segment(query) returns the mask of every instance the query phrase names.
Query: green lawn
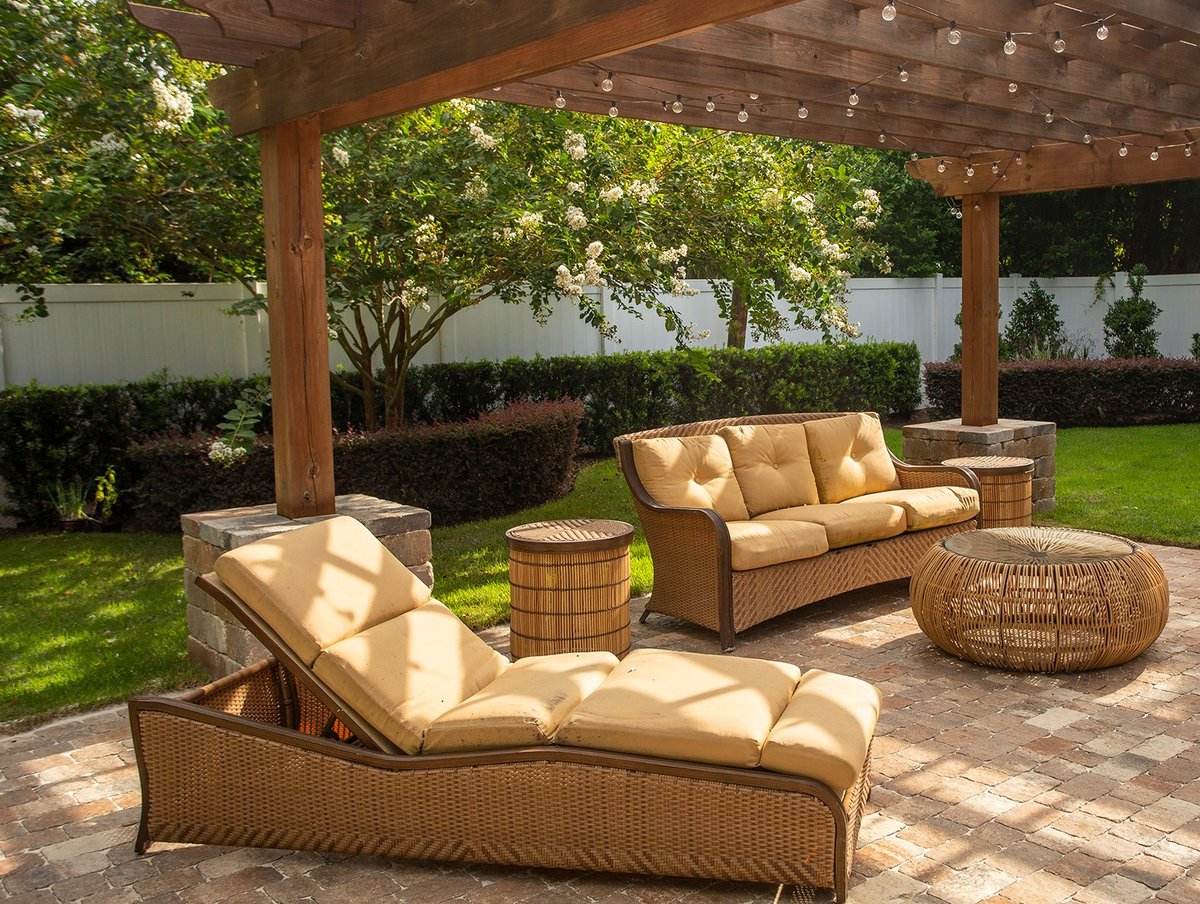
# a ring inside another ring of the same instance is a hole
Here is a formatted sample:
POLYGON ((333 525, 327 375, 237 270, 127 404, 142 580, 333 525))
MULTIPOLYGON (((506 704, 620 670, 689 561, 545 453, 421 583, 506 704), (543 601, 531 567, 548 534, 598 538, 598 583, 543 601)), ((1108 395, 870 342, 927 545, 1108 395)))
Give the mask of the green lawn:
POLYGON ((139 692, 178 687, 203 677, 188 663, 185 650, 186 627, 182 585, 182 554, 178 535, 90 534, 13 534, 0 537, 0 717, 0 723, 75 708, 84 709, 122 699, 139 692))
MULTIPOLYGON (((19 534, 0 534, 0 722, 101 705, 141 692, 178 687, 201 679, 185 656, 185 606, 182 593, 182 563, 178 536, 137 534, 19 534)), ((1151 542, 1200 547, 1200 479, 1196 467, 1200 445, 1200 424, 1148 427, 1058 431, 1057 509, 1037 521, 1107 531, 1151 542)), ((524 522, 556 518, 603 517, 636 522, 629 493, 612 459, 586 464, 571 495, 543 506, 491 520, 433 530, 436 595, 476 628, 506 620, 508 599, 505 528, 524 522)), ((639 530, 632 549, 633 594, 648 593, 652 582, 651 559, 639 530)), ((888 445, 900 452, 900 430, 887 430, 888 445)))

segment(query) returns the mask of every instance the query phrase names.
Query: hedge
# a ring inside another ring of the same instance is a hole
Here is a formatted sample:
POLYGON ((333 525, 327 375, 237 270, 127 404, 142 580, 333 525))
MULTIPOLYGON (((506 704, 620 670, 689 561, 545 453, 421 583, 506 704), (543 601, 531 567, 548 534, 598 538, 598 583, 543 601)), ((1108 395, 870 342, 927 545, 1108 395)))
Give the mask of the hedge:
MULTIPOLYGON (((514 404, 469 422, 337 435, 334 442, 334 466, 339 493, 364 493, 429 509, 437 525, 502 515, 558 497, 573 485, 579 422, 583 410, 578 402, 514 404)), ((153 439, 130 448, 128 455, 134 482, 129 492, 134 525, 155 530, 177 530, 181 513, 264 503, 274 498, 273 450, 270 436, 260 437, 248 459, 226 468, 207 457, 211 437, 200 434, 153 439)))
MULTIPOLYGON (((1056 422, 1061 427, 1084 426, 1113 426, 1200 421, 1200 361, 1189 359, 1066 360, 1001 362, 999 376, 999 409, 1005 417, 1056 422)), ((924 368, 926 392, 937 417, 958 417, 961 413, 961 365, 956 363, 927 363, 924 368)))

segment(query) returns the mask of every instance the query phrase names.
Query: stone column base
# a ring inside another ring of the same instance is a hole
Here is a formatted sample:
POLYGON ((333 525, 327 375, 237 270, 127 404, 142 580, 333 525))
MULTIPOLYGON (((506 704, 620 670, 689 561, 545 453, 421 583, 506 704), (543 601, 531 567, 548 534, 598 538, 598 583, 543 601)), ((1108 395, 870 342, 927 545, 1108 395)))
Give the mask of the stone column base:
POLYGON ((1056 425, 1052 422, 1001 419, 997 424, 982 426, 964 426, 959 418, 940 421, 908 425, 903 428, 903 443, 904 459, 911 464, 934 464, 950 458, 970 456, 997 455, 1026 457, 1034 461, 1032 493, 1034 513, 1049 511, 1055 507, 1055 465, 1056 425))
MULTIPOLYGON (((278 516, 273 504, 182 515, 185 589, 189 635, 187 642, 190 660, 214 677, 222 677, 271 655, 258 640, 213 599, 193 585, 195 576, 211 572, 216 558, 225 551, 329 517, 323 516, 293 520, 278 516)), ((354 493, 336 497, 336 512, 361 521, 395 556, 429 586, 434 586, 431 560, 430 511, 354 493)))

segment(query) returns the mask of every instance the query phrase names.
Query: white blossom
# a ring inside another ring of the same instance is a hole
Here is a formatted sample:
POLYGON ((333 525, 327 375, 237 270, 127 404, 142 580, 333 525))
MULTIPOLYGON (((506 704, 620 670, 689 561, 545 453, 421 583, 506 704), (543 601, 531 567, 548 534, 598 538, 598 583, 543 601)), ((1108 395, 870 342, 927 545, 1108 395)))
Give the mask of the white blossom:
POLYGON ((599 241, 594 241, 587 246, 586 255, 589 259, 598 259, 604 250, 603 244, 599 241))
POLYGON ((710 335, 710 330, 699 330, 694 322, 689 322, 683 329, 683 333, 685 340, 689 342, 702 341, 708 339, 710 335))
POLYGON ((496 138, 486 133, 481 127, 473 123, 469 127, 469 131, 475 144, 485 150, 493 150, 498 146, 499 142, 496 138))
POLYGON ((584 136, 580 133, 568 130, 565 134, 563 148, 571 158, 578 161, 584 159, 587 154, 586 142, 584 136))
POLYGON ((647 182, 636 180, 628 186, 627 193, 634 198, 640 203, 644 204, 648 202, 653 195, 658 191, 659 186, 656 180, 651 179, 647 182))
POLYGON ((568 226, 574 230, 580 230, 588 227, 588 220, 581 209, 575 206, 567 207, 565 219, 568 226))
POLYGON ((216 439, 210 444, 208 456, 212 461, 225 467, 230 467, 249 456, 249 450, 243 447, 232 445, 221 439, 216 439))
POLYGON ((849 258, 849 253, 842 249, 840 245, 827 239, 822 239, 819 247, 819 251, 822 256, 830 260, 843 261, 849 258))
POLYGON ((585 186, 583 182, 575 181, 569 181, 566 186, 568 193, 579 194, 585 192, 585 186))
POLYGON ((880 212, 882 207, 878 191, 871 189, 865 189, 860 197, 853 205, 854 209, 861 211, 868 214, 874 214, 880 212))
POLYGON ((177 86, 168 84, 155 77, 150 86, 157 106, 162 116, 153 126, 159 131, 166 132, 178 131, 180 127, 192 118, 194 110, 190 96, 177 86))
POLYGON ((670 291, 671 296, 682 297, 693 296, 699 294, 699 290, 690 286, 686 280, 686 269, 680 265, 676 270, 671 282, 670 291))
POLYGON ((543 222, 543 214, 536 212, 526 211, 520 215, 517 221, 517 226, 518 230, 524 233, 536 232, 541 226, 543 222))
POLYGON ((812 213, 815 208, 815 202, 811 195, 807 194, 800 194, 795 197, 792 202, 794 208, 801 213, 807 214, 812 213))
POLYGON ((101 138, 92 142, 89 146, 89 152, 94 155, 110 155, 123 153, 128 147, 127 142, 114 132, 108 132, 101 136, 101 138))
POLYGON ((792 281, 802 285, 807 284, 812 281, 812 274, 802 266, 794 263, 788 263, 788 276, 792 281))
POLYGON ((16 230, 16 224, 8 218, 9 213, 8 208, 0 207, 0 232, 11 232, 16 230))
POLYGON ((624 194, 624 190, 619 186, 614 185, 601 190, 598 195, 601 200, 607 203, 614 203, 621 200, 624 194))
POLYGON ((576 278, 584 283, 582 284, 597 287, 603 287, 608 285, 602 275, 603 269, 598 260, 590 257, 585 263, 584 269, 576 278))
POLYGON ((32 257, 41 257, 41 251, 39 247, 31 244, 25 248, 25 252, 32 257))
POLYGON ((345 167, 349 166, 351 159, 349 152, 344 148, 336 145, 332 148, 331 155, 336 165, 340 167, 345 167))
POLYGON ((572 297, 580 297, 583 293, 583 288, 582 281, 576 278, 565 265, 561 264, 557 267, 555 282, 557 287, 561 290, 563 294, 572 297))
POLYGON ((660 263, 667 265, 674 265, 682 258, 687 256, 688 252, 688 245, 682 244, 676 248, 670 248, 662 250, 658 256, 660 263))
POLYGON ((783 193, 778 187, 772 187, 763 191, 760 197, 760 202, 764 209, 771 210, 777 210, 783 205, 783 193))
POLYGON ((28 130, 33 132, 40 126, 46 115, 43 111, 35 108, 21 108, 12 103, 6 103, 3 108, 7 114, 28 130))
POLYGON ((876 226, 876 222, 865 215, 860 215, 855 218, 854 224, 855 228, 866 230, 872 229, 876 226))
POLYGON ((464 190, 464 195, 468 200, 477 201, 488 198, 489 190, 487 183, 479 175, 475 175, 467 185, 464 190))

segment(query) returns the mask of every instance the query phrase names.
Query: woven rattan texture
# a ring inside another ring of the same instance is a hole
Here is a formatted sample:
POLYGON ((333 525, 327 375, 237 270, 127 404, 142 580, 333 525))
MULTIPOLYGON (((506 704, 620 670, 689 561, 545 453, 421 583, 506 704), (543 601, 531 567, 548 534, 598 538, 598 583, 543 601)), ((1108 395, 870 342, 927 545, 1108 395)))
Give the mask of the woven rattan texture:
POLYGON ((393 770, 345 760, 168 712, 144 711, 139 714, 140 758, 148 772, 147 825, 149 839, 580 869, 767 882, 790 882, 844 888, 865 786, 855 789, 847 801, 853 828, 842 863, 835 863, 837 823, 824 803, 811 795, 594 765, 546 762, 393 770))
POLYGON ((1081 671, 1124 663, 1143 652, 1160 635, 1168 617, 1169 593, 1163 570, 1148 552, 1120 538, 1080 531, 1039 528, 1012 528, 959 538, 932 546, 916 567, 911 585, 911 605, 919 627, 943 650, 970 661, 1010 669, 1049 672, 1081 671), (961 555, 946 547, 963 545, 972 555, 961 555), (989 548, 1004 562, 987 559, 989 548))
POLYGON ((802 423, 807 421, 844 416, 850 412, 835 412, 833 413, 791 413, 767 414, 685 423, 631 433, 613 438, 614 445, 622 440, 630 440, 666 437, 701 436, 718 433, 722 427, 730 426, 784 424, 802 423))
POLYGON ((1005 456, 977 456, 945 460, 944 464, 970 468, 980 481, 981 501, 980 528, 996 528, 1030 526, 1032 522, 1032 487, 1034 464, 1033 459, 1005 456))
POLYGON ((619 541, 632 537, 632 527, 626 522, 614 520, 592 519, 565 519, 525 524, 510 529, 505 533, 508 538, 528 542, 552 544, 567 544, 608 540, 619 541))
POLYGON ((671 615, 715 631, 720 629, 719 599, 721 581, 726 579, 719 568, 719 541, 712 521, 707 515, 697 512, 662 511, 648 507, 635 497, 634 504, 655 565, 652 597, 648 607, 653 612, 671 615))

